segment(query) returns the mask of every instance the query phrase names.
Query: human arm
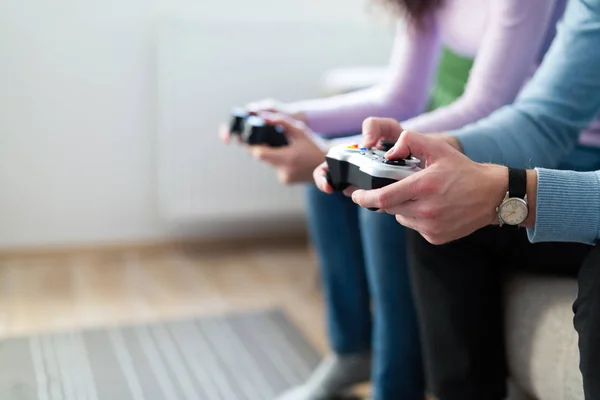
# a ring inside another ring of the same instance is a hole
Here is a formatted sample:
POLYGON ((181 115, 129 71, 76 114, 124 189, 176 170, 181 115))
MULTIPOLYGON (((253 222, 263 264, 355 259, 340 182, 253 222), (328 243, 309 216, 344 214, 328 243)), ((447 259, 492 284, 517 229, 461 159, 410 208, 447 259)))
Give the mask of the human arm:
MULTIPOLYGON (((481 122, 451 133, 456 136, 462 149, 472 160, 485 163, 491 162, 519 168, 536 168, 537 184, 529 186, 530 194, 535 193, 536 205, 528 225, 535 224, 529 231, 531 241, 573 241, 593 244, 600 236, 600 172, 586 172, 553 171, 543 169, 556 166, 573 148, 581 129, 587 125, 600 109, 600 53, 597 48, 600 41, 600 0, 572 0, 569 4, 561 27, 548 55, 534 78, 516 104, 504 108, 481 122)), ((431 243, 442 243, 465 236, 477 229, 494 222, 493 209, 500 203, 507 188, 506 168, 498 165, 482 164, 471 161, 440 138, 408 133, 401 136, 395 148, 388 153, 388 158, 395 159, 412 154, 426 161, 425 169, 405 179, 381 189, 355 192, 352 199, 362 206, 379 208, 397 216, 399 222, 417 230, 431 243)))
POLYGON ((597 48, 600 41, 600 0, 578 0, 569 2, 563 23, 559 28, 559 33, 540 69, 514 105, 501 110, 481 122, 450 133, 458 139, 466 155, 475 161, 499 163, 515 167, 538 168, 538 197, 535 227, 529 230, 530 241, 573 241, 591 243, 598 239, 600 227, 600 210, 598 173, 577 173, 544 169, 553 168, 572 151, 582 130, 600 110, 600 53, 597 48))
MULTIPOLYGON (((418 132, 427 133, 445 131, 459 128, 485 117, 504 105, 512 103, 526 81, 531 75, 538 60, 540 51, 554 17, 555 1, 539 0, 491 0, 487 28, 480 44, 463 94, 451 104, 423 114, 402 123, 406 129, 418 132)), ((458 29, 463 30, 468 28, 451 25, 454 20, 450 19, 447 30, 458 29)), ((454 45, 460 46, 461 42, 454 45)))
POLYGON ((486 119, 449 133, 457 138, 466 155, 475 161, 496 163, 520 167, 532 167, 553 168, 573 150, 581 130, 586 127, 600 109, 600 52, 597 47, 600 42, 600 0, 576 0, 569 2, 563 22, 559 27, 558 34, 540 68, 513 105, 502 108, 486 119))
POLYGON ((303 114, 308 125, 315 131, 326 136, 330 135, 356 132, 364 119, 370 116, 409 118, 423 111, 427 104, 431 82, 437 65, 437 57, 440 47, 438 33, 432 16, 429 16, 423 29, 398 23, 394 46, 386 75, 381 83, 371 88, 327 98, 302 101, 289 104, 290 109, 303 114))

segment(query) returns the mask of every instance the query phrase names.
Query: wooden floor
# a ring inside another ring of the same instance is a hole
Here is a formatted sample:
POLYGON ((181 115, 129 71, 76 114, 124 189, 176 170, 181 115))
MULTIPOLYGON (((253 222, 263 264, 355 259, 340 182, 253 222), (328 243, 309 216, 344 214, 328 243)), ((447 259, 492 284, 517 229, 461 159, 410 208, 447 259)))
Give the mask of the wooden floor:
POLYGON ((42 332, 162 319, 172 317, 222 314, 226 312, 269 307, 282 307, 320 351, 326 351, 323 318, 323 310, 316 277, 316 263, 306 244, 300 240, 296 243, 283 246, 249 246, 233 249, 197 249, 193 246, 134 251, 122 251, 106 253, 77 253, 54 256, 19 257, 15 256, 0 258, 0 338, 42 332))
MULTIPOLYGON (((323 355, 327 350, 322 299, 319 286, 316 260, 305 240, 285 240, 281 243, 268 242, 211 246, 171 246, 141 250, 66 252, 59 255, 0 255, 0 338, 15 337, 38 333, 103 326, 189 316, 216 315, 229 312, 277 307, 281 307, 323 355)), ((363 397, 370 391, 367 384, 356 388, 355 393, 363 397)))

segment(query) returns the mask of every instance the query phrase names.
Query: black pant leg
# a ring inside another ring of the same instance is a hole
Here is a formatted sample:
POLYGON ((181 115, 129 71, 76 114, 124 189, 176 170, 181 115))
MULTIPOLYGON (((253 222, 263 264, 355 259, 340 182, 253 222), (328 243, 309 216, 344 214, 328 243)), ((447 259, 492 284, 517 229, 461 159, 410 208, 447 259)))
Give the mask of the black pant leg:
MULTIPOLYGON (((409 241, 413 282, 422 335, 424 359, 430 390, 441 400, 466 399, 502 399, 505 393, 506 368, 504 341, 502 290, 505 275, 516 270, 574 276, 590 252, 591 246, 574 243, 550 243, 530 244, 524 230, 513 230, 495 227, 488 227, 458 241, 442 246, 434 246, 412 231, 409 241)), ((582 364, 588 360, 595 367, 594 360, 600 360, 594 340, 600 338, 595 332, 600 332, 598 301, 600 297, 600 285, 590 288, 593 277, 579 277, 585 281, 577 308, 582 309, 581 324, 586 334, 582 335, 582 364), (586 310, 591 309, 595 303, 595 308, 587 313, 598 314, 598 318, 586 316, 586 310)), ((600 380, 593 373, 599 374, 598 368, 587 367, 586 372, 597 385, 600 380)), ((588 259, 591 264, 599 265, 600 254, 594 258, 588 259)), ((600 278, 599 268, 590 268, 591 273, 600 278)), ((600 397, 588 397, 595 400, 600 397)))
POLYGON ((595 246, 581 266, 578 277, 579 285, 579 294, 573 308, 575 313, 574 324, 579 335, 580 367, 583 376, 585 400, 600 400, 600 394, 600 244, 595 246))
POLYGON ((507 373, 505 358, 502 297, 503 269, 502 259, 498 255, 497 249, 506 246, 505 232, 493 228, 485 228, 465 238, 443 246, 434 246, 425 241, 418 233, 411 231, 408 240, 414 291, 418 313, 423 346, 423 355, 429 389, 439 400, 499 400, 505 398, 507 373))

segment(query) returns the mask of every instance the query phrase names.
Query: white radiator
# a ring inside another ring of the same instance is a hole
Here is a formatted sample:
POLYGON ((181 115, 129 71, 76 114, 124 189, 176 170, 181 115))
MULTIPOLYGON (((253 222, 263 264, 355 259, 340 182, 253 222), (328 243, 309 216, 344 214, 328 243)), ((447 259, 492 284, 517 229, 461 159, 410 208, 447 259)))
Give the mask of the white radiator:
POLYGON ((271 169, 252 160, 240 146, 223 146, 217 139, 217 126, 228 119, 230 109, 255 99, 274 97, 285 101, 316 96, 320 93, 319 80, 329 68, 362 65, 380 65, 386 63, 391 44, 391 32, 385 27, 376 28, 347 23, 316 23, 206 22, 172 21, 162 25, 159 31, 158 68, 158 183, 161 211, 164 218, 171 221, 205 219, 256 219, 301 214, 303 205, 301 188, 280 186, 271 169))

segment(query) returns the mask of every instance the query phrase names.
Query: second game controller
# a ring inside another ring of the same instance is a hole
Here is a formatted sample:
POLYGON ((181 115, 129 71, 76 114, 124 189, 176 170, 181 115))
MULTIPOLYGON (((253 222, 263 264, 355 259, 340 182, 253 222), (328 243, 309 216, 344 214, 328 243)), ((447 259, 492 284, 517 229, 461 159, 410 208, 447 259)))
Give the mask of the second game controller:
POLYGON ((232 111, 230 126, 229 130, 231 135, 236 135, 240 136, 243 132, 246 120, 249 116, 248 112, 244 109, 240 108, 237 108, 232 111))
POLYGON ((271 125, 265 122, 265 120, 257 116, 249 116, 245 122, 244 130, 242 134, 242 138, 244 142, 250 145, 266 145, 272 147, 279 147, 286 146, 289 144, 283 127, 279 125, 271 125))
POLYGON ((248 112, 242 109, 233 109, 230 127, 230 134, 240 136, 245 143, 251 145, 266 145, 272 147, 281 147, 289 144, 283 127, 278 125, 270 125, 262 118, 258 116, 249 114, 248 112))

